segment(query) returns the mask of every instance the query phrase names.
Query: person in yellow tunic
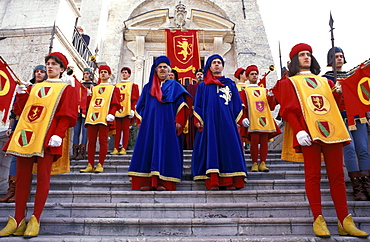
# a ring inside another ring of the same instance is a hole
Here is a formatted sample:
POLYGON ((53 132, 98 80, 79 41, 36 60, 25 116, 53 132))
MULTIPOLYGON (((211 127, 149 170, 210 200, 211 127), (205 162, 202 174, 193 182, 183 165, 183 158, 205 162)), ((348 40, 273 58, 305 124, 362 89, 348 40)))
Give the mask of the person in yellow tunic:
POLYGON ((72 86, 60 79, 61 75, 68 66, 68 60, 61 52, 54 52, 45 57, 45 63, 47 71, 48 79, 27 89, 22 85, 17 86, 17 99, 14 110, 20 110, 15 114, 20 115, 19 121, 11 139, 5 146, 6 154, 11 154, 17 156, 17 167, 16 178, 17 186, 16 195, 15 214, 14 218, 9 216, 7 226, 0 231, 0 237, 10 236, 8 235, 23 236, 27 238, 38 236, 40 225, 40 217, 48 196, 53 162, 58 160, 66 152, 68 157, 68 142, 62 140, 66 135, 67 129, 75 125, 77 118, 77 92, 72 86), (34 202, 34 211, 28 223, 26 225, 26 207, 30 191, 33 164, 37 162, 37 181, 36 192, 34 202), (62 148, 67 146, 67 150, 62 148))
POLYGON ((322 211, 320 184, 321 176, 321 156, 323 155, 329 182, 330 191, 338 219, 338 234, 346 236, 367 237, 370 235, 364 231, 359 230, 354 223, 352 215, 348 213, 348 208, 346 194, 346 188, 344 180, 343 161, 343 151, 342 147, 347 144, 351 140, 341 116, 332 91, 336 89, 333 82, 323 77, 317 76, 320 72, 320 66, 316 60, 312 55, 312 47, 307 44, 301 43, 294 46, 290 53, 289 78, 284 78, 277 82, 273 90, 275 96, 277 100, 281 105, 280 112, 281 117, 285 120, 284 139, 282 154, 288 150, 292 153, 293 148, 302 153, 304 162, 305 182, 306 193, 314 219, 313 230, 316 236, 321 237, 330 237, 330 232, 327 227, 322 211), (285 144, 289 141, 294 144, 289 147, 285 144))
POLYGON ((273 118, 270 110, 274 110, 276 105, 276 101, 272 93, 257 84, 259 72, 258 67, 254 65, 251 65, 246 68, 245 74, 249 81, 249 85, 241 91, 239 92, 243 103, 243 126, 240 128, 242 137, 246 139, 250 142, 250 151, 252 162, 251 172, 269 172, 269 168, 266 166, 266 162, 268 151, 268 140, 281 133, 281 131, 273 118), (260 157, 260 162, 258 165, 258 154, 260 157))
POLYGON ((116 84, 116 86, 120 91, 120 102, 121 106, 119 110, 116 112, 115 117, 116 133, 114 137, 114 150, 109 154, 116 155, 120 154, 125 156, 130 134, 130 126, 133 122, 135 107, 137 102, 139 98, 139 90, 138 85, 130 81, 131 71, 130 67, 121 67, 121 73, 122 81, 116 84), (122 140, 122 147, 120 151, 119 149, 120 143, 122 140))
POLYGON ((92 96, 90 96, 88 111, 86 116, 85 125, 87 129, 88 145, 88 166, 84 169, 80 170, 81 173, 87 172, 101 173, 104 171, 103 165, 108 151, 108 138, 110 130, 114 130, 114 123, 115 117, 114 115, 120 107, 120 103, 119 96, 120 96, 119 89, 113 85, 109 83, 109 79, 112 73, 110 67, 107 65, 101 65, 99 68, 99 74, 100 84, 92 88, 92 96), (99 135, 99 143, 100 147, 99 154, 99 162, 94 169, 95 163, 96 143, 99 135))

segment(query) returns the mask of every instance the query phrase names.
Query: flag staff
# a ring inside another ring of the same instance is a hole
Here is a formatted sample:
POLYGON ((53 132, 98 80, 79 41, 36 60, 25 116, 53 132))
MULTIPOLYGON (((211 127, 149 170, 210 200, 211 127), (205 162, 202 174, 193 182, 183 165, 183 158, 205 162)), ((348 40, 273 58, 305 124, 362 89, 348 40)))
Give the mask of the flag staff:
POLYGON ((2 57, 0 54, 0 59, 10 71, 17 80, 16 79, 17 84, 22 85, 24 85, 17 76, 14 72, 2 57))
POLYGON ((334 39, 334 29, 333 25, 334 21, 332 17, 331 10, 330 13, 330 18, 329 23, 331 35, 332 52, 332 56, 333 62, 332 67, 333 65, 334 82, 335 83, 336 83, 337 77, 336 59, 335 56, 334 39))

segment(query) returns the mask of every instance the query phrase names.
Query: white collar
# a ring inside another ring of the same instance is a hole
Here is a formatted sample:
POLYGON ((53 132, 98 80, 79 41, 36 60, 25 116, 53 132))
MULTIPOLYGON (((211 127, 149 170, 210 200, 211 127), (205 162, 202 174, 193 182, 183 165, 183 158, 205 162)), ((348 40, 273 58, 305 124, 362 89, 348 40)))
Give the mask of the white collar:
POLYGON ((296 73, 299 75, 312 75, 311 71, 303 71, 301 72, 296 73))

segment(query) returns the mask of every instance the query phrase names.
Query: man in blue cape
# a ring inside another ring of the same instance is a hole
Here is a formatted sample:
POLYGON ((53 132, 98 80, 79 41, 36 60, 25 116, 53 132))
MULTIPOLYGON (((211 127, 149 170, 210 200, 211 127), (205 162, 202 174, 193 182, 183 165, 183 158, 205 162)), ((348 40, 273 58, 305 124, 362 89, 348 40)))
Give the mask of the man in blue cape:
POLYGON ((221 75, 224 68, 224 61, 222 57, 215 54, 208 58, 204 71, 205 76, 204 81, 198 85, 194 106, 195 125, 199 131, 196 135, 192 159, 192 172, 195 180, 205 179, 207 189, 212 190, 217 190, 221 189, 232 190, 239 189, 244 187, 244 180, 247 176, 246 165, 242 149, 242 145, 238 131, 237 122, 241 123, 242 109, 242 104, 235 82, 221 75))
POLYGON ((183 86, 174 80, 166 80, 170 70, 170 60, 165 56, 161 56, 157 58, 152 66, 149 81, 144 87, 141 95, 138 101, 135 114, 141 123, 128 174, 132 181, 132 189, 145 191, 154 190, 160 191, 167 190, 176 190, 176 182, 180 182, 182 174, 183 164, 180 135, 186 122, 189 112, 189 107, 187 103, 192 99, 183 86))

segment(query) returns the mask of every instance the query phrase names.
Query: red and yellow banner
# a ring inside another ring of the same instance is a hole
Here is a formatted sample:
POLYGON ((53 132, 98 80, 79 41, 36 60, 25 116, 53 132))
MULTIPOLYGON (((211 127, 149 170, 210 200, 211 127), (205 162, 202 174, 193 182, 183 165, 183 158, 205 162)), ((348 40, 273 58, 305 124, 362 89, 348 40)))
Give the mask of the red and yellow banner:
POLYGON ((8 117, 9 111, 11 109, 10 105, 11 107, 12 100, 16 85, 16 81, 13 78, 9 72, 7 68, 8 66, 7 64, 0 60, 0 111, 4 112, 3 115, 2 122, 5 123, 8 117))
POLYGON ((198 30, 191 30, 183 31, 179 30, 171 31, 170 29, 166 29, 166 48, 167 56, 171 61, 171 68, 177 71, 179 76, 179 80, 183 85, 187 85, 192 83, 195 78, 194 74, 195 70, 200 68, 200 56, 198 34, 198 30))
POLYGON ((370 65, 365 66, 362 63, 359 68, 355 71, 353 75, 343 80, 342 81, 342 90, 345 102, 345 106, 348 119, 348 124, 351 130, 353 129, 355 124, 353 116, 359 115, 359 117, 365 119, 365 113, 370 111, 370 65))

